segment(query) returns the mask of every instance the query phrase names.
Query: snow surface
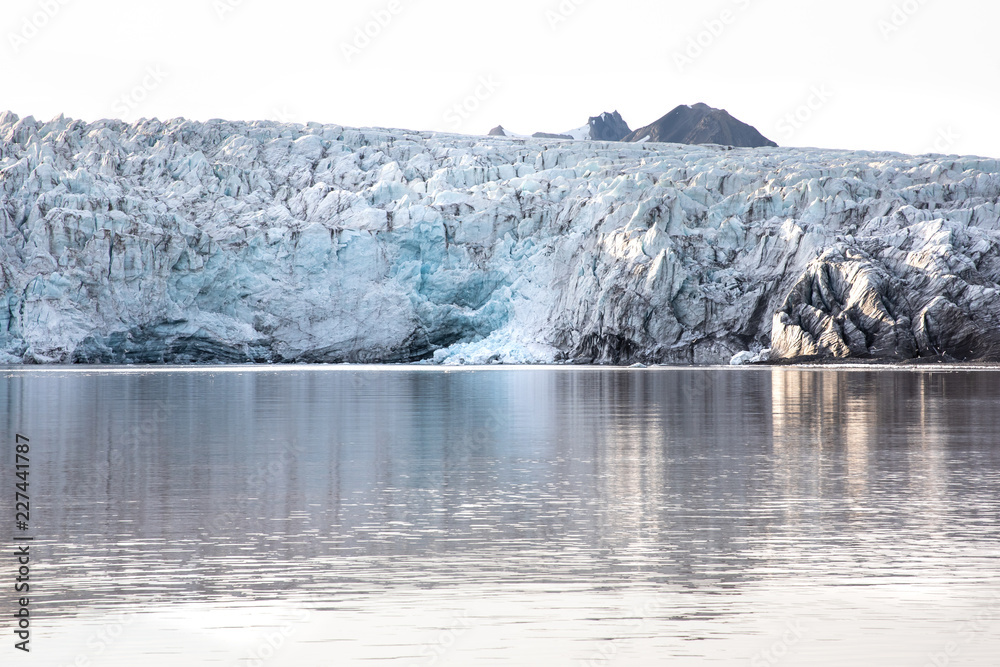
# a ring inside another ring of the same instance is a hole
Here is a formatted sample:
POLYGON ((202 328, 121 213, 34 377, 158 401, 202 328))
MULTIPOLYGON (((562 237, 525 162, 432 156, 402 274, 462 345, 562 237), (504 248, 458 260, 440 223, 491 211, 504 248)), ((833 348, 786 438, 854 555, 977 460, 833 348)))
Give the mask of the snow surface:
POLYGON ((532 139, 531 135, 527 134, 523 134, 510 131, 506 128, 504 128, 504 132, 506 137, 510 138, 525 139, 532 139))
MULTIPOLYGON (((736 353, 771 348, 774 325, 786 350, 834 349, 837 335, 855 353, 868 310, 890 282, 909 302, 906 318, 892 311, 888 326, 917 329, 917 313, 971 312, 991 326, 997 321, 1000 242, 1000 164, 990 159, 778 148, 726 150, 713 146, 571 142, 265 122, 97 121, 20 119, 9 112, 0 116, 0 363, 77 361, 130 362, 241 361, 375 362, 429 360, 440 363, 667 362, 727 363, 736 353), (810 288, 841 267, 844 289, 810 288), (861 303, 856 328, 842 321, 845 312, 861 303)), ((933 345, 936 318, 925 327, 933 345)))
POLYGON ((587 140, 591 140, 591 126, 589 124, 560 133, 569 136, 578 141, 587 140))

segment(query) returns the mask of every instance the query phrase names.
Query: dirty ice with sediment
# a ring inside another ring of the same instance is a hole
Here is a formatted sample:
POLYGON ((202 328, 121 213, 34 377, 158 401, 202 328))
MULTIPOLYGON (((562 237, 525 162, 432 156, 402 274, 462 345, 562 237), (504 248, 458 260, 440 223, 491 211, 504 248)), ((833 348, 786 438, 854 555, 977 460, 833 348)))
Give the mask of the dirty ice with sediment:
POLYGON ((100 362, 115 363, 216 362, 709 363, 775 358, 991 359, 1000 353, 1000 162, 986 158, 790 148, 552 140, 260 122, 34 120, 7 112, 0 119, 0 363, 100 362))

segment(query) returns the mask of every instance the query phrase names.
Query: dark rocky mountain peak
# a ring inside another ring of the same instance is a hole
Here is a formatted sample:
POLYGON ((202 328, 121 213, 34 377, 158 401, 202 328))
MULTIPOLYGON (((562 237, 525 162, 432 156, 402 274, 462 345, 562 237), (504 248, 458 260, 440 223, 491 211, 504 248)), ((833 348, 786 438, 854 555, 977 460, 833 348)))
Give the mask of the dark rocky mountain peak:
POLYGON ((755 128, 734 118, 726 111, 713 108, 702 102, 693 106, 681 105, 653 123, 631 133, 622 140, 631 142, 650 141, 689 144, 715 144, 739 147, 777 147, 776 143, 766 138, 755 128))
POLYGON ((630 134, 631 130, 618 111, 615 111, 610 113, 606 112, 589 119, 590 133, 590 139, 600 141, 620 141, 630 134))

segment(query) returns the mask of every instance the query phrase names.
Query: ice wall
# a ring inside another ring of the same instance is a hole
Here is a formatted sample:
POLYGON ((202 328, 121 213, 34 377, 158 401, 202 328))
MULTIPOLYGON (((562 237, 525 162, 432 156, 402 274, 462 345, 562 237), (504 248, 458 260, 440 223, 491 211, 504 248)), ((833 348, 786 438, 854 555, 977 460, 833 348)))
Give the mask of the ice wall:
POLYGON ((221 361, 398 362, 431 359, 443 362, 723 362, 739 351, 771 348, 773 357, 840 356, 994 358, 1000 350, 1000 163, 989 159, 792 149, 550 141, 262 122, 116 121, 83 122, 62 117, 45 123, 7 113, 0 118, 0 362, 170 362, 221 361))

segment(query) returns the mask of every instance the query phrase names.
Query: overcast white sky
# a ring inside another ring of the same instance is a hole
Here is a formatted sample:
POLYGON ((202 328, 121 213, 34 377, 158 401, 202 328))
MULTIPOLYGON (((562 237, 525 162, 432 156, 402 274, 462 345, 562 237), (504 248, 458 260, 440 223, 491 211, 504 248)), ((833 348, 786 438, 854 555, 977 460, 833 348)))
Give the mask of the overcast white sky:
POLYGON ((499 124, 518 132, 562 131, 583 125, 589 116, 618 109, 633 129, 651 122, 679 104, 707 103, 727 110, 782 145, 975 154, 1000 157, 998 122, 1000 55, 995 45, 1000 3, 986 0, 711 0, 702 2, 667 0, 332 0, 4 0, 0 23, 0 108, 46 120, 60 113, 89 120, 107 117, 270 119, 482 133, 499 124))

